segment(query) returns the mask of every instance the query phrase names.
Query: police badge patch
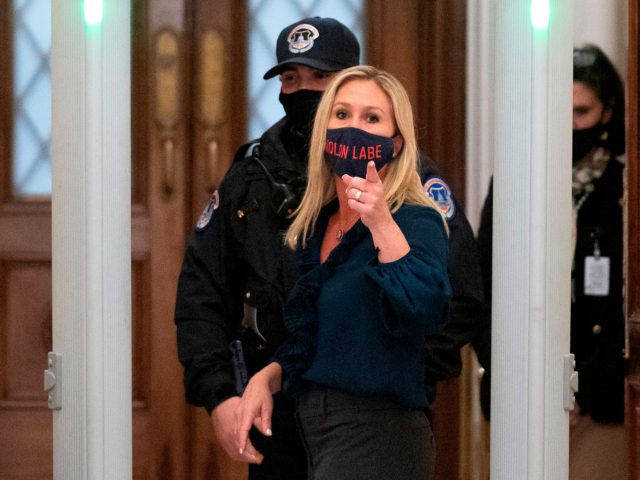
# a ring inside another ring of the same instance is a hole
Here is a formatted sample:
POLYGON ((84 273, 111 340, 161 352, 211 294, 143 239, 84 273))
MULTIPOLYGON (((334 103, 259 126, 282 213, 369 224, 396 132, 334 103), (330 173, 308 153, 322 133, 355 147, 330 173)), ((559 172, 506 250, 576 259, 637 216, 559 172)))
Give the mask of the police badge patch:
POLYGON ((441 212, 448 222, 454 218, 456 214, 456 209, 455 204, 451 190, 447 183, 440 177, 435 176, 430 176, 424 184, 424 191, 438 206, 441 212))
POLYGON ((210 198, 209 202, 203 211, 196 225, 196 230, 201 230, 205 228, 209 223, 212 217, 214 211, 218 208, 219 204, 219 194, 217 189, 212 194, 210 198))

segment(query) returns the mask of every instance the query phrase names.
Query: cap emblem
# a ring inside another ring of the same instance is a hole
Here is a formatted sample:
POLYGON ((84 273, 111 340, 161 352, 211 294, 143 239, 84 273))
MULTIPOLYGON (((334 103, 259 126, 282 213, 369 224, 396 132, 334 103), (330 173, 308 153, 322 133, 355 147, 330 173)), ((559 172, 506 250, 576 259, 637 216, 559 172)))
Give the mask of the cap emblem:
POLYGON ((289 50, 293 53, 302 53, 311 49, 314 44, 314 40, 320 36, 319 32, 313 25, 307 24, 300 24, 293 29, 288 36, 289 50))

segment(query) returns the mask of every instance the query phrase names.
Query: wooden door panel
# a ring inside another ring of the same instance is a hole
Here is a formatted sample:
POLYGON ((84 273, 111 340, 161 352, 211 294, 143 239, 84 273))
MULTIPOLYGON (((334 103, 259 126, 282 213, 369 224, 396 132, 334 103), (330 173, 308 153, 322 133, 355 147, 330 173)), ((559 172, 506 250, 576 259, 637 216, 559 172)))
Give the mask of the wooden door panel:
POLYGON ((50 259, 51 239, 51 214, 49 205, 37 204, 15 204, 10 203, 0 205, 0 255, 4 258, 29 258, 50 259))
POLYGON ((47 406, 47 398, 43 388, 43 371, 46 367, 47 352, 51 349, 51 270, 49 260, 32 259, 39 256, 36 252, 24 252, 24 246, 22 254, 3 252, 0 262, 0 359, 0 446, 0 478, 47 478, 51 476, 52 466, 52 415, 47 406))
POLYGON ((151 357, 150 346, 149 291, 150 280, 149 275, 149 261, 147 255, 133 255, 143 257, 133 260, 132 267, 132 359, 133 433, 133 463, 134 479, 139 480, 152 479, 148 459, 153 458, 150 439, 153 435, 154 427, 150 410, 150 379, 148 373, 150 369, 151 357))
POLYGON ((51 267, 49 262, 27 261, 8 261, 2 263, 6 303, 6 315, 3 322, 3 346, 6 369, 3 373, 4 384, 3 393, 4 400, 17 402, 28 401, 38 401, 46 408, 46 395, 43 389, 42 372, 46 367, 46 360, 51 342, 51 267))
POLYGON ((190 2, 170 0, 146 0, 132 3, 135 29, 133 37, 132 116, 132 136, 134 140, 132 161, 134 178, 133 207, 137 221, 145 226, 144 239, 134 251, 134 308, 136 335, 134 349, 142 352, 134 361, 134 378, 140 382, 134 391, 142 397, 134 405, 134 476, 138 478, 182 480, 190 477, 189 415, 182 384, 182 369, 177 359, 176 333, 173 319, 176 285, 185 245, 188 201, 187 176, 191 151, 189 129, 191 124, 192 60, 192 24, 190 2))
POLYGON ((194 43, 192 47, 194 56, 193 71, 193 94, 191 98, 193 115, 191 135, 192 154, 191 177, 191 217, 187 227, 189 231, 199 216, 211 193, 212 189, 218 187, 233 159, 236 149, 245 141, 246 121, 244 113, 246 109, 246 85, 242 79, 246 78, 246 35, 245 30, 246 14, 244 2, 221 0, 214 2, 207 0, 196 0, 193 4, 194 43))
POLYGON ((45 401, 39 406, 21 407, 1 405, 3 413, 0 417, 0 428, 3 433, 0 437, 0 447, 2 451, 0 458, 0 477, 4 480, 40 480, 52 478, 53 465, 52 450, 52 412, 47 409, 45 401))

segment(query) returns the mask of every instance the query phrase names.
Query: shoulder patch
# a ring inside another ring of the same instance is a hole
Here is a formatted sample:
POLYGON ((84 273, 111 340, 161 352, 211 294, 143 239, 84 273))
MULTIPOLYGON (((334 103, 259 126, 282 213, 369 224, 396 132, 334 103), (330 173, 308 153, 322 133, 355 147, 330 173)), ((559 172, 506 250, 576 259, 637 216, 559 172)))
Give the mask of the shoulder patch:
POLYGON ((196 225, 196 230, 201 230, 205 228, 209 223, 212 217, 214 211, 218 208, 219 204, 219 193, 216 189, 212 194, 210 198, 208 203, 201 214, 199 219, 196 225))
POLYGON ((423 186, 425 192, 438 206, 441 212, 447 221, 451 221, 456 215, 456 208, 451 189, 445 181, 440 176, 429 176, 426 180, 423 186))

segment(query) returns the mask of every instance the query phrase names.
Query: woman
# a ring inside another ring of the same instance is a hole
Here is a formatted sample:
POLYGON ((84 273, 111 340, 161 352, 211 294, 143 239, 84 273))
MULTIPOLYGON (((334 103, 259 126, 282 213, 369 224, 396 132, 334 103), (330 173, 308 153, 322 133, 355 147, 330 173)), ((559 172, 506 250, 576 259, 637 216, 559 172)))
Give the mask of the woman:
POLYGON ((424 385, 424 336, 437 330, 446 318, 450 293, 447 274, 447 235, 445 222, 431 200, 424 193, 417 173, 418 155, 410 102, 402 85, 390 74, 368 66, 357 66, 337 74, 328 87, 317 110, 311 142, 307 189, 284 241, 296 250, 301 277, 289 296, 283 316, 290 336, 274 357, 274 361, 251 378, 236 412, 238 448, 254 456, 256 452, 247 437, 252 424, 264 434, 271 435, 272 394, 282 389, 297 396, 297 421, 307 449, 311 479, 376 478, 431 479, 433 475, 435 451, 424 385))
POLYGON ((573 118, 573 236, 574 256, 572 278, 571 337, 571 351, 575 354, 576 368, 579 373, 579 391, 576 396, 577 404, 573 412, 570 448, 570 478, 624 478, 624 332, 622 267, 623 263, 623 180, 625 140, 624 135, 624 102, 622 82, 611 62, 600 49, 594 46, 574 49, 573 118))

